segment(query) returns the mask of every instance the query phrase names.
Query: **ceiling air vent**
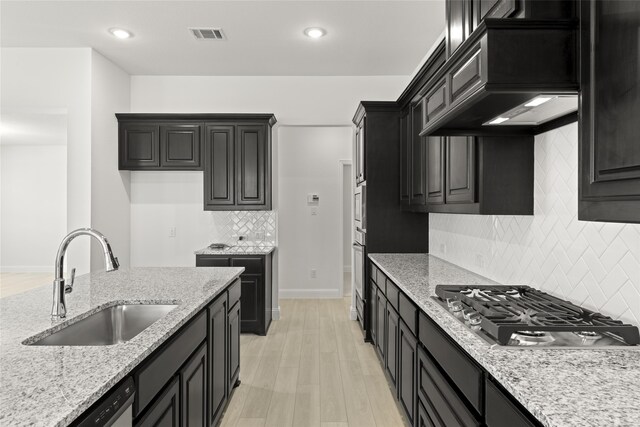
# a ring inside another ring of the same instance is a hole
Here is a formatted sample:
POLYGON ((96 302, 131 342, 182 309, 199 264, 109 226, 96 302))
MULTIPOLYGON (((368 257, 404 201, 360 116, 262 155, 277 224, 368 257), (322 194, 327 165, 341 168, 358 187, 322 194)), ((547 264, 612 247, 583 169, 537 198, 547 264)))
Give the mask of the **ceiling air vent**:
POLYGON ((189 28, 189 31, 193 34, 196 39, 201 40, 208 40, 212 41, 219 40, 226 40, 226 37, 221 29, 217 28, 189 28))

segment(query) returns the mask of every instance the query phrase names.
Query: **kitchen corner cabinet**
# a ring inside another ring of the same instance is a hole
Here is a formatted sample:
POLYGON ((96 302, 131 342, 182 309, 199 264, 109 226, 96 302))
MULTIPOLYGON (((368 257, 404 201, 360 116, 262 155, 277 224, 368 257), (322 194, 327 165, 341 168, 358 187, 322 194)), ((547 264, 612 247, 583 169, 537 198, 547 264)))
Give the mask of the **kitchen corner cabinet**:
POLYGON ((580 110, 580 130, 579 205, 578 216, 580 220, 640 223, 640 145, 638 141, 638 118, 640 114, 640 77, 637 64, 640 48, 638 29, 640 25, 640 3, 632 1, 584 1, 580 3, 581 33, 581 82, 582 92, 580 110))
POLYGON ((231 326, 239 309, 240 281, 236 281, 230 285, 206 307, 134 369, 132 373, 136 387, 136 392, 132 409, 134 426, 195 426, 208 427, 217 423, 226 407, 238 377, 239 367, 239 329, 231 326), (231 385, 227 382, 230 378, 235 379, 231 385), (230 304, 233 308, 228 310, 230 304))
POLYGON ((146 114, 129 113, 116 115, 119 123, 119 170, 142 171, 146 170, 167 171, 185 170, 204 171, 204 210, 270 210, 272 206, 271 130, 276 121, 272 114, 146 114))
POLYGON ((426 203, 428 212, 497 215, 533 215, 534 145, 534 136, 466 137, 468 136, 436 137, 426 137, 426 171, 425 175, 427 194, 426 203))
POLYGON ((253 333, 261 335, 266 335, 272 320, 272 254, 262 255, 198 255, 196 257, 196 267, 244 267, 245 271, 240 275, 241 285, 241 310, 237 313, 240 317, 239 322, 240 333, 253 333))

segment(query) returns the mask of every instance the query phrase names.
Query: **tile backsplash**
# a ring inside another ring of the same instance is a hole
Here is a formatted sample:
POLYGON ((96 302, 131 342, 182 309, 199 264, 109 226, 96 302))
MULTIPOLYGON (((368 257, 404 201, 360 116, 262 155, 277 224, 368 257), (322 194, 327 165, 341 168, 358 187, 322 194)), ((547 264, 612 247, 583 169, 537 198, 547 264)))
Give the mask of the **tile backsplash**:
POLYGON ((640 225, 577 221, 578 195, 578 132, 576 123, 536 136, 535 144, 534 216, 497 216, 430 214, 429 229, 430 253, 504 284, 527 284, 624 321, 640 325, 640 225))
POLYGON ((231 246, 260 246, 267 245, 271 246, 276 244, 277 214, 275 211, 216 211, 211 213, 211 226, 210 235, 212 239, 211 243, 225 243, 231 246), (243 240, 238 240, 240 236, 244 236, 243 240))

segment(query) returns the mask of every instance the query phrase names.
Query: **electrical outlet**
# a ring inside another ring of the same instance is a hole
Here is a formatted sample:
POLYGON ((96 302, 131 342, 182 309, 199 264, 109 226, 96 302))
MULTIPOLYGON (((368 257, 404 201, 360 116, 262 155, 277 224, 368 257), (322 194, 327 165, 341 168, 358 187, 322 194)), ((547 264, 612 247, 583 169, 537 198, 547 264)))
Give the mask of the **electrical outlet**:
POLYGON ((169 237, 173 238, 176 237, 176 227, 170 227, 169 232, 169 237))
POLYGON ((318 214, 318 209, 316 207, 312 207, 311 210, 311 215, 313 216, 317 216, 318 214))
POLYGON ((313 280, 314 279, 317 277, 317 270, 315 269, 311 269, 310 272, 310 276, 313 280))
POLYGON ((256 231, 254 234, 254 240, 259 241, 264 241, 265 239, 265 232, 263 231, 256 231))

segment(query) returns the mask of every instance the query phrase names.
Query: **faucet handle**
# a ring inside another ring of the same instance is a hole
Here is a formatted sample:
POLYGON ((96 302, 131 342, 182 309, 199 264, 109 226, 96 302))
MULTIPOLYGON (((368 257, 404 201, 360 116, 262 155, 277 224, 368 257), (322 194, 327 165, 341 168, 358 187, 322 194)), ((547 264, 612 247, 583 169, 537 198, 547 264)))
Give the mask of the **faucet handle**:
POLYGON ((71 272, 70 284, 65 286, 65 293, 71 293, 73 289, 74 282, 75 280, 76 268, 73 268, 71 272))

